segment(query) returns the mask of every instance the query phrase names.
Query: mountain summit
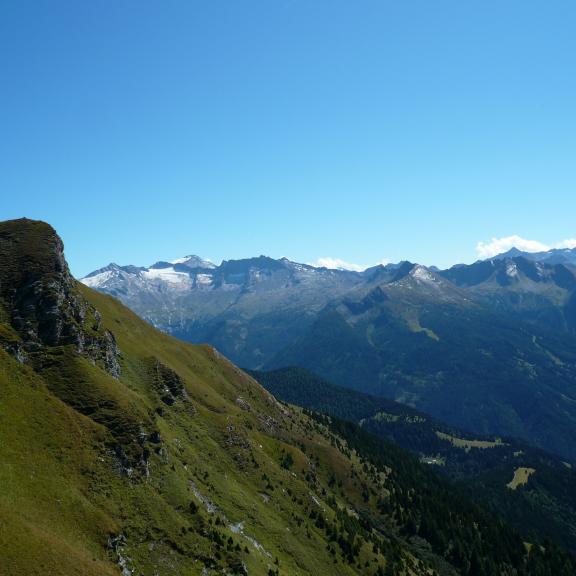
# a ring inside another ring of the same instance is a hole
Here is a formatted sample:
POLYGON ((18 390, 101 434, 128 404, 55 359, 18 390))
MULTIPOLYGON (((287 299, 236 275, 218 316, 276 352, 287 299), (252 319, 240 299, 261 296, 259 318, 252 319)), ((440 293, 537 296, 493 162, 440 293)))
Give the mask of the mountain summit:
POLYGON ((202 268, 203 269, 209 269, 216 268, 215 264, 198 256, 194 255, 190 255, 171 261, 170 264, 175 265, 181 265, 187 268, 192 269, 202 268))

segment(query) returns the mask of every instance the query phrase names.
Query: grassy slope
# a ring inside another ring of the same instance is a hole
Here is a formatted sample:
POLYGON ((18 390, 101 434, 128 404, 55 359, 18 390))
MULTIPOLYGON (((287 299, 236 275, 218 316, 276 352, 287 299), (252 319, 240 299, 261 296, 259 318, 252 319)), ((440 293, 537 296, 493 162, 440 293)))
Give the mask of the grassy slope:
POLYGON ((105 535, 117 529, 117 523, 102 509, 94 506, 89 500, 90 476, 106 475, 104 467, 98 457, 106 434, 89 419, 74 412, 49 392, 44 381, 28 368, 19 365, 0 349, 0 421, 2 428, 2 441, 0 445, 0 518, 0 545, 3 574, 116 574, 105 553, 105 535))
POLYGON ((527 541, 542 541, 547 539, 576 552, 576 475, 571 465, 554 456, 514 439, 491 441, 489 437, 479 440, 472 434, 450 427, 408 407, 391 401, 337 386, 305 369, 297 368, 284 368, 268 372, 250 372, 254 377, 279 399, 339 418, 360 424, 367 431, 417 454, 427 461, 442 465, 433 467, 440 473, 459 483, 475 500, 490 508, 517 528, 527 541), (518 467, 536 469, 535 473, 521 489, 511 492, 507 487, 518 467), (484 445, 485 449, 469 448, 484 445))
MULTIPOLYGON (((47 366, 39 376, 0 351, 0 409, 3 441, 0 447, 2 574, 114 574, 116 556, 107 546, 108 535, 124 533, 128 542, 122 555, 130 558, 129 566, 146 575, 158 569, 160 574, 200 574, 204 565, 234 566, 244 560, 250 574, 266 574, 278 559, 281 574, 325 573, 327 564, 333 574, 365 573, 358 567, 333 558, 327 551, 326 535, 306 519, 315 506, 312 495, 322 501, 321 491, 334 471, 342 481, 342 487, 332 493, 343 509, 361 506, 360 492, 350 472, 353 461, 340 454, 305 416, 280 406, 267 392, 209 347, 193 347, 156 331, 113 299, 82 287, 83 294, 102 313, 104 326, 115 333, 122 355, 123 376, 118 382, 65 347, 49 351, 47 366), (163 442, 150 445, 150 478, 132 482, 118 474, 111 448, 121 438, 120 429, 130 431, 137 422, 146 433, 158 430, 163 442), (191 401, 164 406, 154 388, 149 369, 152 356, 176 371, 182 378, 191 401), (247 538, 234 534, 224 525, 244 522, 245 534, 257 540, 270 555, 257 550, 247 538), (192 481, 200 493, 218 505, 218 513, 210 516, 193 494, 192 481), (279 465, 289 451, 294 462, 290 471, 279 465), (231 537, 233 546, 216 546, 216 531, 225 542, 231 537), (250 404, 251 411, 243 410, 236 401, 240 395, 250 404), (312 471, 317 481, 306 482, 302 476, 312 471), (69 404, 93 416, 83 416, 69 404)), ((357 565, 385 566, 384 557, 365 545, 360 552, 357 565)), ((322 504, 328 517, 334 516, 333 510, 322 504)))

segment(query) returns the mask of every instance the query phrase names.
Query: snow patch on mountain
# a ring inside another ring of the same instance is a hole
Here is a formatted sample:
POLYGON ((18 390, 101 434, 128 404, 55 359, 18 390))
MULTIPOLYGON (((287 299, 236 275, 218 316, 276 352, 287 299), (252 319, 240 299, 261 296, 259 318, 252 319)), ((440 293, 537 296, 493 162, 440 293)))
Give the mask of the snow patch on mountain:
POLYGON ((197 284, 206 286, 207 285, 212 285, 213 283, 213 279, 212 275, 200 273, 196 275, 196 280, 197 284))
POLYGON ((170 261, 171 264, 180 264, 184 263, 188 261, 190 257, 188 256, 180 258, 170 261))
POLYGON ((197 256, 191 255, 174 260, 170 262, 160 261, 147 268, 132 266, 119 266, 114 263, 92 273, 80 280, 84 284, 92 288, 113 291, 118 288, 135 290, 139 291, 146 290, 156 292, 160 289, 174 290, 176 294, 184 289, 188 289, 194 286, 209 286, 213 284, 213 278, 208 274, 201 272, 216 269, 216 265, 197 256))
POLYGON ((518 276, 518 269, 516 265, 513 261, 507 261, 506 264, 506 273, 508 277, 514 278, 518 276))
POLYGON ((155 280, 160 280, 169 284, 182 286, 183 285, 190 285, 190 277, 188 273, 175 271, 174 268, 161 268, 159 269, 151 268, 140 273, 144 279, 155 280))
POLYGON ((425 266, 417 265, 411 270, 410 275, 411 277, 420 282, 427 284, 438 284, 438 280, 425 266))
POLYGON ((108 270, 98 274, 84 278, 81 281, 87 286, 94 288, 98 288, 102 286, 109 280, 115 277, 116 273, 112 270, 108 270))
POLYGON ((194 255, 190 255, 170 261, 170 264, 175 265, 183 265, 191 269, 199 268, 208 269, 213 269, 218 267, 214 263, 208 260, 202 259, 201 257, 194 255))

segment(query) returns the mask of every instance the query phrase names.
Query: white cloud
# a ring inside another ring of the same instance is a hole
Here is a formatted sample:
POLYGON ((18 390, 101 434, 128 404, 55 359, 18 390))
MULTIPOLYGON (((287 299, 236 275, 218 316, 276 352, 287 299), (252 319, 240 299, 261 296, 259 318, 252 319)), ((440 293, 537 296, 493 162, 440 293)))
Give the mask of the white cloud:
POLYGON ((535 240, 531 240, 523 238, 517 235, 507 236, 509 237, 497 238, 492 238, 490 242, 479 242, 476 247, 477 255, 483 259, 491 258, 499 254, 506 252, 514 247, 525 252, 540 252, 547 251, 553 248, 576 248, 576 239, 567 239, 550 246, 535 240))
POLYGON ((490 242, 479 242, 476 247, 476 250, 480 258, 490 258, 507 251, 514 247, 525 252, 535 252, 546 251, 550 249, 548 246, 537 241, 525 239, 517 235, 500 238, 492 238, 490 242))
POLYGON ((556 245, 557 248, 567 248, 572 249, 576 248, 576 239, 566 239, 556 245))
POLYGON ((339 258, 325 257, 321 257, 315 262, 309 264, 316 267, 323 267, 331 269, 335 269, 356 271, 360 272, 372 266, 379 265, 385 265, 389 263, 389 260, 383 259, 374 264, 364 265, 347 262, 339 258))

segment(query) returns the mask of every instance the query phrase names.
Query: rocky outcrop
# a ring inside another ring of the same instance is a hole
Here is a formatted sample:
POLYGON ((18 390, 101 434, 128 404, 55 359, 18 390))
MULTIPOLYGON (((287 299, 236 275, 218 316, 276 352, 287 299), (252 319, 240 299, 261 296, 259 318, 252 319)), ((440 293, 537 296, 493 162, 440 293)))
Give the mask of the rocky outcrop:
POLYGON ((127 555, 125 551, 127 544, 126 536, 122 533, 117 535, 111 534, 108 538, 108 549, 115 558, 118 566, 121 571, 122 576, 130 576, 135 573, 132 567, 131 569, 132 559, 127 555))
MULTIPOLYGON (((85 364, 84 358, 117 380, 121 377, 120 351, 114 334, 105 326, 97 309, 87 301, 81 287, 71 275, 64 257, 64 247, 62 241, 50 226, 42 222, 24 219, 0 223, 0 346, 20 362, 30 365, 45 381, 50 391, 66 404, 108 430, 107 450, 119 473, 134 482, 145 481, 150 476, 150 452, 162 449, 162 441, 153 417, 145 408, 117 393, 122 383, 115 385, 85 364)), ((155 367, 156 381, 167 405, 186 395, 181 378, 171 369, 157 362, 155 367)))
POLYGON ((41 352, 46 347, 73 345, 78 352, 100 366, 117 379, 120 375, 119 352, 113 333, 102 328, 98 311, 86 302, 69 270, 65 259, 63 242, 50 226, 42 222, 23 219, 0 224, 0 303, 6 320, 17 335, 17 341, 5 341, 3 347, 20 361, 41 365, 42 357, 41 352))
POLYGON ((169 406, 173 405, 178 400, 189 400, 181 378, 176 372, 155 358, 151 358, 151 370, 154 386, 160 395, 162 401, 169 406))
POLYGON ((102 366, 110 375, 117 379, 121 376, 121 368, 118 360, 121 354, 117 344, 113 333, 109 330, 105 330, 96 337, 92 334, 80 332, 78 342, 77 351, 83 354, 89 358, 95 363, 102 366))
POLYGON ((243 410, 249 412, 253 409, 252 408, 249 402, 244 399, 244 398, 240 396, 236 398, 236 404, 243 410))

